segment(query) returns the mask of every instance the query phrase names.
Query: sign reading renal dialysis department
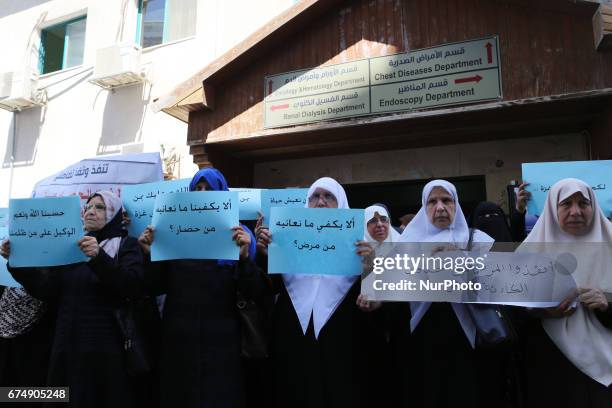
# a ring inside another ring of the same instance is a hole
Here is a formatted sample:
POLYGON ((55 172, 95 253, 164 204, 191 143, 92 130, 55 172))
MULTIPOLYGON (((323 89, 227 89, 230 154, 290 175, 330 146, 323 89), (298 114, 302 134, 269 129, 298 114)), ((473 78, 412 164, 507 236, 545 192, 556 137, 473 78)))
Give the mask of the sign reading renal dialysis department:
POLYGON ((450 44, 404 53, 285 73, 265 77, 264 127, 269 128, 350 117, 412 110, 502 99, 502 91, 498 37, 491 37, 482 39, 450 44))

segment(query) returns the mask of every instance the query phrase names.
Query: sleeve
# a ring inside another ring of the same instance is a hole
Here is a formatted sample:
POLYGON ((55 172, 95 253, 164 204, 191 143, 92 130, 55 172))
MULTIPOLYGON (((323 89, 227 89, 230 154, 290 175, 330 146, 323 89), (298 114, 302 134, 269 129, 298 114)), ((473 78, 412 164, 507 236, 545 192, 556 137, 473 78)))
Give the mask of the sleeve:
POLYGON ((270 294, 277 294, 281 292, 284 284, 282 279, 282 275, 278 274, 268 274, 267 265, 268 267, 268 256, 260 253, 257 253, 255 261, 257 266, 262 270, 262 272, 269 282, 268 290, 270 291, 270 294))
POLYGON ((7 268, 15 280, 19 282, 30 295, 40 300, 49 301, 55 298, 59 297, 61 289, 60 274, 61 268, 32 268, 28 267, 18 268, 14 268, 7 264, 7 268))
POLYGON ((239 260, 236 265, 238 274, 237 289, 247 298, 256 300, 260 299, 265 295, 271 293, 272 282, 268 276, 254 261, 248 259, 246 260, 239 260))
POLYGON ((144 254, 144 285, 147 293, 153 296, 158 296, 167 293, 168 265, 168 261, 152 262, 149 254, 144 254))
POLYGON ((609 329, 612 329, 612 303, 608 302, 608 309, 605 311, 601 311, 597 310, 596 309, 595 314, 597 318, 603 326, 609 329))
POLYGON ((102 284, 113 293, 122 298, 128 298, 141 296, 145 292, 144 273, 144 261, 142 252, 136 240, 131 237, 127 237, 120 248, 116 259, 110 256, 102 249, 97 256, 89 261, 89 265, 92 269, 102 284))
POLYGON ((512 208, 510 212, 510 228, 512 237, 515 242, 522 242, 526 238, 525 227, 525 217, 526 213, 519 213, 516 209, 512 208))

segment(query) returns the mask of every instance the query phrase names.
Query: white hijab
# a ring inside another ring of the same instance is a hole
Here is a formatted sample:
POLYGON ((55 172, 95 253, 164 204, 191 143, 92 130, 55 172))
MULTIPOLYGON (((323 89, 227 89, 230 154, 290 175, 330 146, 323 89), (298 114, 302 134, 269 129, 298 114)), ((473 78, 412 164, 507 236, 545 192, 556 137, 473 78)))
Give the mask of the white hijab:
MULTIPOLYGON (((433 180, 425 185, 422 194, 422 206, 416 215, 403 231, 400 238, 400 242, 446 242, 453 243, 460 248, 465 248, 469 240, 469 228, 459 202, 455 186, 446 180, 433 180), (432 224, 427 215, 426 209, 429 196, 435 187, 442 187, 452 196, 455 203, 455 215, 450 226, 442 229, 438 228, 432 224)), ((475 348, 476 329, 472 319, 465 305, 456 303, 450 303, 471 346, 475 348)), ((412 317, 410 323, 412 332, 414 331, 430 306, 432 302, 410 302, 412 317)), ((474 230, 473 237, 473 242, 491 244, 494 240, 482 231, 474 230)))
POLYGON ((390 249, 381 253, 382 248, 380 247, 385 243, 389 243, 398 242, 400 238, 400 234, 393 228, 390 222, 390 216, 388 212, 384 207, 377 205, 373 205, 368 207, 364 211, 364 237, 365 241, 372 243, 377 256, 384 256, 388 253, 390 249), (377 212, 381 216, 385 216, 389 221, 388 234, 386 238, 382 243, 374 239, 368 232, 367 223, 374 217, 377 212))
MULTIPOLYGON (((315 337, 318 339, 321 330, 343 300, 358 276, 309 275, 292 275, 286 274, 282 276, 304 334, 306 334, 311 316, 313 320, 315 337)), ((348 209, 349 207, 345 191, 339 183, 330 177, 323 177, 314 182, 309 189, 307 195, 308 199, 305 207, 308 207, 308 201, 317 188, 323 189, 334 195, 340 209, 348 209)))
MULTIPOLYGON (((578 179, 568 178, 555 183, 549 190, 543 212, 529 235, 524 242, 528 243, 567 243, 569 251, 572 243, 604 243, 603 247, 593 245, 593 251, 577 250, 570 251, 577 259, 578 266, 573 275, 579 287, 598 287, 608 294, 612 293, 612 274, 609 270, 612 259, 612 225, 604 216, 599 206, 595 195, 590 186, 578 179), (574 236, 563 231, 560 227, 557 212, 557 204, 579 191, 586 198, 590 200, 593 212, 593 219, 587 233, 581 236, 574 236)), ((612 331, 603 326, 592 311, 578 304, 575 313, 568 317, 543 319, 542 324, 547 334, 565 356, 580 370, 594 380, 606 386, 612 385, 612 331)), ((530 251, 538 250, 531 244, 529 248, 524 247, 518 248, 530 251)))

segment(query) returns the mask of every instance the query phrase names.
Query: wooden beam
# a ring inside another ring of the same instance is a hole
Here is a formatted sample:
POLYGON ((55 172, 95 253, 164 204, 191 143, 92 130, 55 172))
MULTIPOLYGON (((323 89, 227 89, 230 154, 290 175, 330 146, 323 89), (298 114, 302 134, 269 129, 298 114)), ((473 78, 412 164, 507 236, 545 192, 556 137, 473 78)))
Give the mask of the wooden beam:
POLYGON ((600 51, 612 49, 612 6, 608 6, 602 4, 594 15, 593 18, 593 27, 595 44, 595 48, 600 51))
POLYGON ((565 94, 508 101, 502 101, 446 108, 400 113, 391 115, 373 116, 354 118, 346 120, 308 124, 289 127, 268 129, 241 135, 234 135, 230 138, 207 138, 206 145, 257 139, 280 135, 293 135, 296 139, 306 134, 324 131, 337 131, 343 129, 351 129, 375 125, 386 125, 391 126, 396 123, 411 120, 429 119, 438 118, 442 120, 459 115, 491 111, 496 111, 506 108, 515 108, 523 106, 537 106, 557 102, 561 103, 601 97, 612 98, 612 88, 602 89, 565 94))

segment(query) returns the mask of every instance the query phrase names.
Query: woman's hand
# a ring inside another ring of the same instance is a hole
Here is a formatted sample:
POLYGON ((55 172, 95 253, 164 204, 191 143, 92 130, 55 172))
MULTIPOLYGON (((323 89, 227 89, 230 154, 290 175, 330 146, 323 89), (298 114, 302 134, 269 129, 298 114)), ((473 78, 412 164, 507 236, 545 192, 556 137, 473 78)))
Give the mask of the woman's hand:
POLYGON ((578 288, 579 298, 582 304, 586 307, 591 310, 595 310, 606 311, 608 308, 608 302, 602 290, 598 288, 578 288))
POLYGON ((100 248, 97 241, 95 237, 88 236, 84 236, 77 242, 81 250, 87 257, 94 258, 99 254, 100 248))
POLYGON ((232 238, 240 248, 240 259, 244 260, 248 259, 249 253, 249 249, 251 242, 251 237, 249 233, 241 226, 237 226, 232 228, 233 233, 232 238))
POLYGON ((575 312, 576 308, 572 306, 576 298, 576 294, 572 294, 564 300, 556 307, 537 309, 528 309, 531 313, 538 317, 547 318, 558 318, 569 317, 575 312))
POLYGON ((357 299, 356 303, 359 308, 363 311, 366 312, 370 312, 374 311, 378 309, 382 306, 382 302, 378 301, 370 301, 367 299, 367 295, 361 294, 360 294, 357 299))
POLYGON ((355 243, 357 255, 361 256, 363 260, 362 262, 363 266, 363 273, 366 274, 373 269, 374 257, 375 253, 374 249, 370 243, 366 241, 360 240, 355 243))
POLYGON ((126 210, 122 209, 122 224, 125 226, 129 226, 131 222, 131 220, 126 210))
POLYGON ((8 259, 10 255, 10 242, 8 239, 4 239, 6 240, 3 240, 0 246, 0 256, 8 260, 8 259))
POLYGON ((257 252, 263 255, 267 256, 268 252, 268 247, 272 240, 271 235, 268 228, 263 226, 263 219, 264 217, 260 215, 257 222, 255 229, 256 243, 257 252))
POLYGON ((518 192, 516 194, 516 201, 515 208, 519 213, 524 214, 526 210, 528 200, 530 199, 531 193, 525 190, 525 187, 530 183, 521 183, 518 188, 518 192))
POLYGON ((149 225, 145 229, 138 239, 138 241, 142 249, 145 254, 150 254, 151 252, 151 246, 154 240, 154 229, 153 227, 149 225))

